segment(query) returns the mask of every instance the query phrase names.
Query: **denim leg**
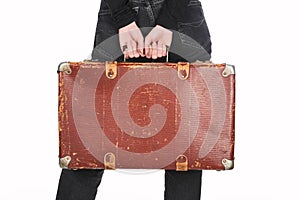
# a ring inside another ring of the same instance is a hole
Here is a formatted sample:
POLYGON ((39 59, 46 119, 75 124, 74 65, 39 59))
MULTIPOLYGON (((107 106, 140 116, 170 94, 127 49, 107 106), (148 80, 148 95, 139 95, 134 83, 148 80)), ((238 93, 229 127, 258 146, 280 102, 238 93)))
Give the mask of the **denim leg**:
MULTIPOLYGON (((175 61, 183 61, 194 62, 197 60, 203 61, 210 60, 211 46, 210 34, 206 22, 200 1, 198 0, 191 0, 188 5, 187 20, 185 21, 178 21, 178 29, 173 31, 173 40, 170 49, 170 62, 175 61)), ((95 38, 94 49, 92 55, 92 60, 105 61, 114 61, 112 60, 122 61, 123 54, 119 46, 118 31, 111 16, 111 12, 105 3, 101 3, 101 7, 99 12, 95 38)), ((155 26, 155 20, 165 0, 129 0, 131 6, 137 13, 137 23, 143 28, 155 26)), ((142 30, 144 37, 148 31, 145 32, 142 30)))
POLYGON ((190 170, 185 172, 181 172, 172 170, 165 170, 165 200, 200 200, 201 192, 201 184, 202 172, 200 169, 199 171, 195 170, 190 170))
POLYGON ((63 169, 61 173, 58 189, 57 193, 56 200, 94 200, 96 196, 97 192, 97 189, 101 181, 104 170, 83 169, 77 170, 73 170, 63 169))

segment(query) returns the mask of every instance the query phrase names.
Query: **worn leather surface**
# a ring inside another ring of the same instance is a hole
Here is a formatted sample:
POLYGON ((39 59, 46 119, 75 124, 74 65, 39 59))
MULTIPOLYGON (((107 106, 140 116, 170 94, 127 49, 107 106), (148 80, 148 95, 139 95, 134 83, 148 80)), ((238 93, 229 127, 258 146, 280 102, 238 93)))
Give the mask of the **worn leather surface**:
POLYGON ((185 80, 178 79, 177 64, 169 63, 117 63, 117 77, 111 80, 105 76, 105 63, 89 62, 69 63, 73 73, 69 75, 63 72, 59 72, 59 105, 58 109, 59 125, 59 158, 70 156, 71 161, 68 167, 73 169, 84 168, 104 168, 104 154, 111 153, 115 155, 116 168, 163 169, 176 169, 176 159, 182 155, 188 157, 188 169, 205 169, 224 170, 223 159, 234 160, 235 74, 225 77, 221 76, 226 64, 215 64, 191 63, 189 77, 185 80))

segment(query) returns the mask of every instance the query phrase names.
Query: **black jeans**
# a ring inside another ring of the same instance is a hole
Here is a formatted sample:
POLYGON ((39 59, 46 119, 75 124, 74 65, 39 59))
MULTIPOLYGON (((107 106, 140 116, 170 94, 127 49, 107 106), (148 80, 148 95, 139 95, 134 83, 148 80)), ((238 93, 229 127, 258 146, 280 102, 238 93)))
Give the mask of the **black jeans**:
MULTIPOLYGON (((169 55, 169 62, 187 61, 192 62, 196 60, 210 60, 211 46, 210 35, 205 20, 202 9, 201 4, 198 0, 191 0, 188 6, 190 19, 182 22, 178 22, 178 30, 173 30, 173 39, 169 55)), ((101 181, 104 170, 90 170, 86 169, 78 170, 69 170, 63 169, 61 175, 56 200, 94 200, 97 192, 97 189, 101 181)), ((102 61, 110 61, 114 60, 121 61, 123 60, 118 40, 118 31, 111 16, 111 12, 103 0, 98 15, 98 20, 95 38, 94 49, 92 55, 92 59, 102 61)), ((199 200, 201 193, 201 185, 202 171, 195 171, 191 170, 186 172, 178 172, 171 170, 165 170, 165 200, 199 200)), ((155 19, 164 0, 129 0, 131 5, 138 13, 137 23, 139 27, 146 27, 141 30, 145 36, 155 24, 155 19)), ((129 60, 134 61, 148 62, 153 60, 142 59, 129 60)), ((154 61, 164 61, 164 58, 154 61)))
MULTIPOLYGON (((94 200, 96 196, 98 187, 101 181, 104 170, 90 170, 86 169, 76 170, 71 170, 63 169, 61 175, 57 195, 56 200, 94 200)), ((165 194, 164 196, 165 200, 199 200, 201 193, 201 183, 202 171, 196 171, 178 172, 171 170, 165 170, 165 194)))
MULTIPOLYGON (((169 50, 169 62, 176 62, 183 61, 194 62, 197 60, 204 61, 209 60, 211 55, 211 45, 210 34, 206 22, 200 1, 198 0, 190 0, 187 6, 188 12, 186 12, 187 18, 177 22, 177 30, 171 30, 173 33, 173 37, 171 46, 169 50)), ((118 30, 111 16, 111 12, 108 6, 107 6, 103 0, 98 15, 98 20, 94 43, 94 48, 92 54, 92 59, 102 61, 123 61, 122 57, 123 54, 119 46, 118 30)), ((138 12, 136 22, 141 29, 144 36, 155 26, 155 20, 158 16, 158 14, 165 0, 129 0, 131 8, 138 12)), ((150 62, 155 61, 143 58, 135 60, 141 62, 150 62)), ((163 59, 155 60, 156 61, 164 61, 163 59)))

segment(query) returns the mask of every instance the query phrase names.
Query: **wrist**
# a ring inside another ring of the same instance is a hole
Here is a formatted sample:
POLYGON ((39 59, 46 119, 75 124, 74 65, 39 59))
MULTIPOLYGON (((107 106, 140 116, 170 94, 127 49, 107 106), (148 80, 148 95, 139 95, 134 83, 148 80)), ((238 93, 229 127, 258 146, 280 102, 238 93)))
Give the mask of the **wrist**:
POLYGON ((134 21, 129 24, 119 29, 119 33, 127 32, 129 30, 137 29, 138 28, 135 21, 134 21))

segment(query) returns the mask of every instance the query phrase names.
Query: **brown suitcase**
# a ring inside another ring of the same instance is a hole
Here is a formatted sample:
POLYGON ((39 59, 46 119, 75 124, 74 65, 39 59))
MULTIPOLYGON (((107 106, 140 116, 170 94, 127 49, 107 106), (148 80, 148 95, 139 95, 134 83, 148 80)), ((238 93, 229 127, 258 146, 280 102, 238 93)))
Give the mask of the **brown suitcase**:
POLYGON ((78 169, 86 168, 93 169, 99 168, 110 169, 120 168, 135 169, 174 169, 179 171, 208 169, 219 170, 233 169, 234 155, 235 79, 235 73, 234 66, 225 64, 217 64, 197 62, 193 63, 126 63, 108 62, 104 63, 87 61, 85 62, 69 62, 61 63, 58 70, 59 78, 59 152, 60 164, 61 168, 78 169))

